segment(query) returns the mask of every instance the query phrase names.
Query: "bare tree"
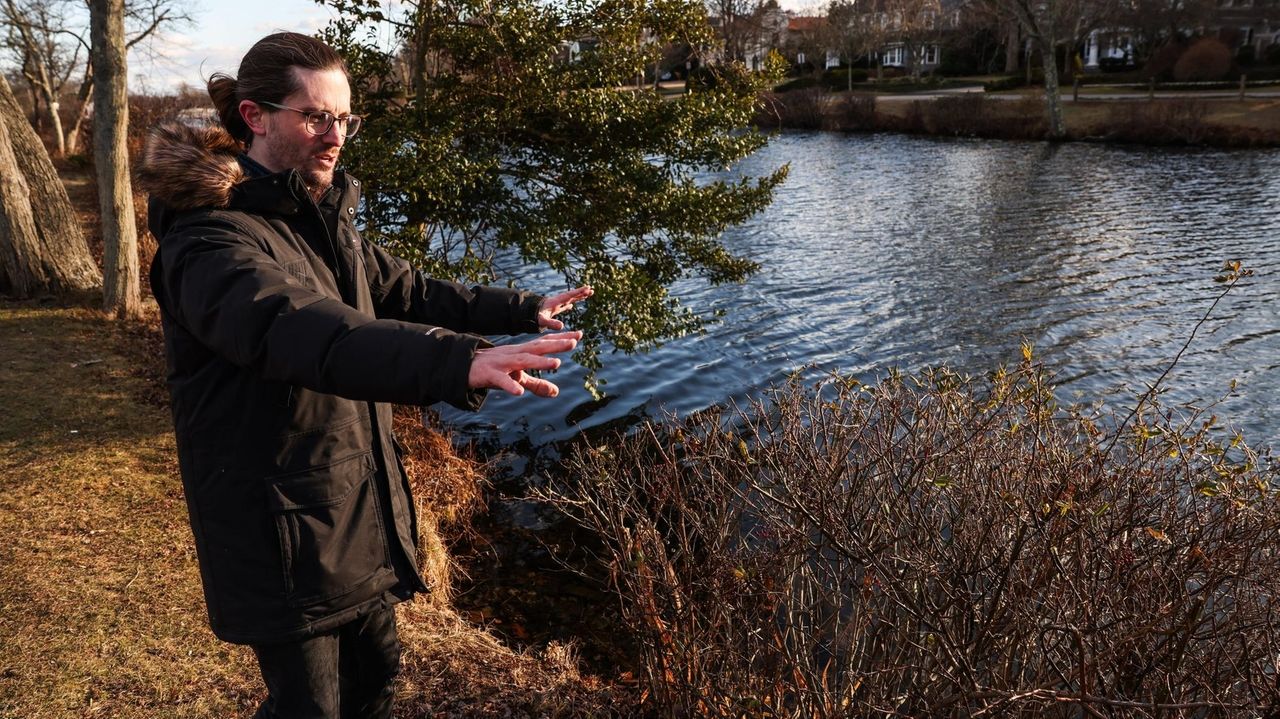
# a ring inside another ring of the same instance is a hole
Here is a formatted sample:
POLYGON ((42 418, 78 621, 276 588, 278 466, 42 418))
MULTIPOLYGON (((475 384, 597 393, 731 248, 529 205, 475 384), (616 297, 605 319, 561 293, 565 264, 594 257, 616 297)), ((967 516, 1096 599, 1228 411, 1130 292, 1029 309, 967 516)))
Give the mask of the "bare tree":
POLYGON ((929 48, 937 48, 942 41, 945 28, 943 10, 938 0, 888 0, 887 9, 893 22, 893 38, 901 42, 913 77, 919 78, 925 62, 929 48))
POLYGON ((1185 39, 1210 22, 1217 5, 1216 0, 1120 0, 1114 7, 1115 26, 1124 28, 1130 33, 1134 43, 1134 60, 1140 64, 1148 60, 1154 51, 1168 42, 1185 39))
POLYGON ((805 16, 790 18, 784 44, 789 59, 799 64, 804 57, 804 64, 812 65, 815 76, 821 76, 826 67, 826 58, 833 48, 828 39, 829 33, 826 28, 826 17, 805 16))
POLYGON ((104 244, 104 310, 123 319, 140 315, 140 286, 136 228, 127 154, 128 102, 126 49, 123 0, 90 0, 92 53, 95 81, 94 93, 94 152, 104 244))
POLYGON ((64 295, 94 292, 102 285, 102 277, 93 259, 65 190, 42 143, 25 117, 7 81, 0 74, 0 270, 0 288, 16 296, 25 297, 48 293, 64 295))
MULTIPOLYGON (((861 58, 877 55, 887 41, 887 28, 877 0, 833 0, 827 7, 827 21, 824 26, 827 44, 838 52, 843 62, 850 66, 861 58)), ((848 89, 852 91, 852 73, 848 73, 848 89)))
MULTIPOLYGON (((0 25, 6 29, 5 40, 31 89, 39 115, 50 127, 57 155, 78 153, 81 128, 88 117, 87 108, 93 85, 92 63, 88 61, 90 47, 89 28, 74 20, 84 15, 80 3, 67 0, 0 0, 0 25), (68 89, 71 75, 81 71, 80 83, 70 114, 75 118, 69 131, 64 131, 59 105, 68 89)), ((127 0, 124 10, 126 46, 129 50, 150 39, 162 27, 189 23, 191 18, 182 0, 127 0)))
POLYGON ((35 111, 49 123, 57 155, 65 154, 65 136, 60 115, 60 98, 73 71, 82 62, 81 45, 73 40, 74 32, 67 25, 68 10, 66 0, 3 0, 0 4, 0 21, 8 31, 4 41, 20 64, 22 73, 37 101, 35 111))
POLYGON ((1016 18, 1025 36, 1040 53, 1044 74, 1044 94, 1050 139, 1060 139, 1066 135, 1061 101, 1057 65, 1057 51, 1063 47, 1072 48, 1111 13, 1110 0, 991 0, 1000 12, 1016 18))
POLYGON ((747 47, 758 35, 761 0, 706 0, 707 11, 711 17, 724 44, 723 60, 732 61, 741 61, 745 59, 747 47))
MULTIPOLYGON (((17 169, 17 161, 10 143, 5 120, 0 117, 0 265, 4 270, 5 289, 19 297, 30 296, 36 288, 39 279, 35 271, 40 265, 37 248, 35 223, 31 213, 30 205, 24 199, 30 194, 24 176, 17 169)), ((8 89, 7 81, 0 77, 0 81, 8 89)))

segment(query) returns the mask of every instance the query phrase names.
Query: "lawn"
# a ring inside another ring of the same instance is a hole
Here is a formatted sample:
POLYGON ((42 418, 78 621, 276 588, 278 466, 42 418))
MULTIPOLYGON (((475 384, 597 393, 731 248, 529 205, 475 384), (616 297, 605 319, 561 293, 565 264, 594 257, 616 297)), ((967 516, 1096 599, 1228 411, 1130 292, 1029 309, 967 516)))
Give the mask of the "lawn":
MULTIPOLYGON (((72 717, 221 719, 252 714, 264 693, 250 649, 219 642, 208 628, 164 389, 155 306, 144 323, 120 324, 91 309, 0 302, 0 393, 5 409, 0 421, 0 719, 46 719, 72 717)), ((571 648, 552 644, 530 654, 515 653, 481 629, 465 623, 448 605, 447 597, 431 596, 399 607, 400 630, 405 647, 398 717, 512 717, 632 715, 626 700, 594 679, 579 675, 571 648)), ((441 496, 439 487, 424 487, 421 477, 459 467, 444 439, 423 429, 403 410, 396 425, 413 451, 408 463, 420 497, 441 496)), ((453 482, 473 475, 454 471, 453 482)))

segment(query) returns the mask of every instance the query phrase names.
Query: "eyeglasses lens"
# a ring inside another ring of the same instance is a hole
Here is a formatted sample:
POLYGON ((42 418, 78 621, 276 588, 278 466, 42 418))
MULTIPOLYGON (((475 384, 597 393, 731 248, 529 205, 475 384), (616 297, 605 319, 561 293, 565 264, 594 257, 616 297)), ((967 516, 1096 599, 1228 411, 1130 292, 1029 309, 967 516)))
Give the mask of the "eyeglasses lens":
POLYGON ((323 135, 327 133, 335 122, 341 123, 344 134, 348 139, 355 136, 361 125, 362 117, 354 115, 350 115, 339 118, 327 112, 316 112, 307 114, 307 130, 316 135, 323 135))

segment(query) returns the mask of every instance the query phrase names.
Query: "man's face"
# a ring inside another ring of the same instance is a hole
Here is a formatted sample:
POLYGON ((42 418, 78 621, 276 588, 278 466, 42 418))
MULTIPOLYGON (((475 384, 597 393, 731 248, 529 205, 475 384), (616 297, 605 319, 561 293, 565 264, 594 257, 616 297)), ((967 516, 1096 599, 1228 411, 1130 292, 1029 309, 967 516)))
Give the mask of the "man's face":
MULTIPOLYGON (((336 122, 322 135, 310 134, 305 114, 288 110, 275 110, 264 114, 265 134, 254 139, 255 146, 261 143, 263 164, 273 171, 297 168, 308 187, 314 191, 322 191, 331 185, 335 166, 345 138, 345 124, 336 122)), ((305 111, 326 111, 338 117, 350 114, 350 90, 346 76, 340 69, 310 70, 294 67, 292 71, 299 82, 299 89, 285 98, 277 104, 305 111)))

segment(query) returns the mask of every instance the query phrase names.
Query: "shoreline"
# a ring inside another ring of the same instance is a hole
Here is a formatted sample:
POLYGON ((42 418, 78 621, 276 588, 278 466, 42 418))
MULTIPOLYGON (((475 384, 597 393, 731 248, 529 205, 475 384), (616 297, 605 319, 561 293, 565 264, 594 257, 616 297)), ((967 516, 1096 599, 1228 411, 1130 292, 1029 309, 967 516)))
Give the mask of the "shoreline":
MULTIPOLYGON (((972 137, 1003 140, 1048 140, 1043 96, 1040 92, 1000 93, 967 92, 918 96, 831 92, 816 87, 780 93, 764 93, 755 121, 760 130, 819 130, 849 133, 884 132, 947 137, 972 137)), ((1060 142, 1120 143, 1153 146, 1179 146, 1259 149, 1280 147, 1280 97, 1245 98, 1210 96, 1158 96, 1154 99, 1093 95, 1072 101, 1067 92, 1062 104, 1067 134, 1060 142)))

